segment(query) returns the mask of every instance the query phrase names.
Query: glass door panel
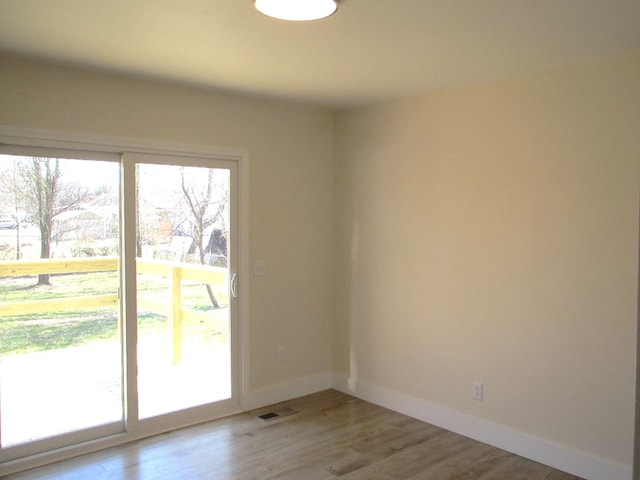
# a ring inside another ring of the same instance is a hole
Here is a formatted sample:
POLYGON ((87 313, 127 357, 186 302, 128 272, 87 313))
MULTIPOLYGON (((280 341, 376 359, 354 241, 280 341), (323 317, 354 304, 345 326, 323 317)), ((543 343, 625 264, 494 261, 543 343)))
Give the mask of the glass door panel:
POLYGON ((230 172, 227 168, 141 163, 136 165, 136 193, 137 217, 136 234, 137 306, 138 412, 142 419, 232 398, 229 283, 230 205, 230 172))
POLYGON ((118 288, 119 220, 119 189, 120 167, 118 162, 0 155, 0 443, 3 450, 105 425, 115 425, 111 432, 123 431, 122 353, 120 337, 118 288))

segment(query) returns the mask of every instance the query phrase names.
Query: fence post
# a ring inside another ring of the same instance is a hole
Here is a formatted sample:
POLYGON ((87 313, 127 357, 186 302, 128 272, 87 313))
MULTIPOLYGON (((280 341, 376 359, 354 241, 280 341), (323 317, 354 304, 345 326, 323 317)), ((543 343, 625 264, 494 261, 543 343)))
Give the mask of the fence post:
POLYGON ((173 363, 174 365, 178 363, 182 360, 182 334, 181 327, 182 319, 181 296, 181 267, 171 266, 171 292, 172 304, 171 308, 172 316, 173 340, 173 363))

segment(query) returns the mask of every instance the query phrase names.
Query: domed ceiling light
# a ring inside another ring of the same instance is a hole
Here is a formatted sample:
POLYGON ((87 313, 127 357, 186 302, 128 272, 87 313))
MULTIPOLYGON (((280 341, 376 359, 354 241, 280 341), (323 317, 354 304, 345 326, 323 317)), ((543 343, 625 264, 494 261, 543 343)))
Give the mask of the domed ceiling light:
POLYGON ((333 14, 337 9, 337 0, 255 0, 255 6, 258 11, 268 16, 279 19, 293 21, 306 21, 315 20, 327 17, 333 14))

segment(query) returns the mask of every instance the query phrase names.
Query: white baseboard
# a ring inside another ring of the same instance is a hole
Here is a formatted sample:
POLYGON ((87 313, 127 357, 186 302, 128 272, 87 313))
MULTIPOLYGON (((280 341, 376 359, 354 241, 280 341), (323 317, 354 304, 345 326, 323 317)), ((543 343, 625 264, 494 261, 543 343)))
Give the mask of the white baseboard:
POLYGON ((253 390, 246 395, 243 404, 244 410, 249 410, 277 403, 331 388, 332 388, 332 373, 323 373, 304 377, 271 386, 253 390))
POLYGON ((350 378, 340 374, 333 374, 333 388, 378 405, 496 447, 588 480, 632 480, 632 467, 618 464, 542 439, 538 438, 480 418, 463 413, 396 391, 350 378))

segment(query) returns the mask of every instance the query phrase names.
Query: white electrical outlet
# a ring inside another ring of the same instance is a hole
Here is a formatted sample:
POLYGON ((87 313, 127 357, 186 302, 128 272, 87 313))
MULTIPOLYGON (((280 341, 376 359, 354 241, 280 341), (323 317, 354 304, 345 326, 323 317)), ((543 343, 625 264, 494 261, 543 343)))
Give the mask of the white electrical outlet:
POLYGON ((472 398, 475 400, 482 401, 483 399, 483 384, 480 382, 473 382, 472 385, 472 398))
POLYGON ((279 346, 277 350, 277 357, 279 361, 283 361, 286 360, 286 354, 285 349, 283 346, 279 346))
POLYGON ((267 274, 267 265, 265 260, 256 260, 254 263, 254 275, 257 276, 266 276, 267 274))

